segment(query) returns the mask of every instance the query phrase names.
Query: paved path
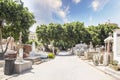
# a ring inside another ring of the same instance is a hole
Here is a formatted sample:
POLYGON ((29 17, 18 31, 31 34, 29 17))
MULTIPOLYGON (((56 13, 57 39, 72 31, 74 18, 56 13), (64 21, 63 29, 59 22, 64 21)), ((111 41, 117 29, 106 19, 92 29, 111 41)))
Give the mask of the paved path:
POLYGON ((43 64, 33 66, 33 69, 32 70, 19 75, 15 75, 15 76, 8 79, 9 80, 116 80, 110 76, 106 74, 104 74, 104 73, 89 65, 83 61, 81 60, 76 56, 57 56, 55 59, 48 62, 42 63, 43 64))
POLYGON ((59 52, 58 56, 71 56, 71 53, 64 51, 60 51, 62 52, 59 52))

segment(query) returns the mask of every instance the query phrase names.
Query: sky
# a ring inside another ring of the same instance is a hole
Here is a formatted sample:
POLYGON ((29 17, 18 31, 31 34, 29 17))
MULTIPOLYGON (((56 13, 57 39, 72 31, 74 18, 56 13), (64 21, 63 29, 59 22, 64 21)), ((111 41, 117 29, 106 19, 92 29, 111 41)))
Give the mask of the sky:
POLYGON ((53 23, 58 23, 62 24, 71 22, 76 21, 84 22, 85 26, 96 25, 107 22, 109 20, 113 23, 117 23, 120 27, 120 0, 21 0, 24 2, 24 6, 29 8, 29 11, 33 13, 37 22, 37 23, 33 25, 29 30, 35 32, 36 28, 36 25, 46 24, 53 23))

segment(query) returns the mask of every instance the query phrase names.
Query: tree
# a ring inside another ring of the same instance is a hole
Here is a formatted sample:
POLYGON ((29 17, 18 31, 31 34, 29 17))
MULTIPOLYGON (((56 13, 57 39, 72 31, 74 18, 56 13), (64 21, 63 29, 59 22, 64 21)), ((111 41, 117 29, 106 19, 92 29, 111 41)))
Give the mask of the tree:
POLYGON ((49 44, 49 39, 48 35, 47 26, 45 25, 40 25, 42 26, 37 26, 36 32, 37 34, 38 40, 44 44, 42 45, 49 44))
POLYGON ((90 34, 92 39, 91 39, 95 47, 95 45, 104 45, 104 39, 108 37, 109 35, 108 34, 109 32, 113 32, 114 29, 119 29, 118 25, 109 23, 110 24, 98 24, 98 26, 89 26, 87 29, 90 34))
MULTIPOLYGON (((0 45, 2 45, 1 43, 2 37, 7 38, 8 36, 12 36, 17 40, 18 40, 19 34, 19 32, 22 32, 23 34, 23 42, 27 41, 25 40, 29 38, 26 37, 26 35, 30 32, 28 31, 31 25, 35 23, 34 17, 32 13, 30 13, 26 7, 23 7, 23 5, 18 4, 12 0, 0 0, 0 32, 1 30, 0 37, 0 45), (4 22, 5 20, 7 25, 3 28, 2 24, 3 20, 4 22), (2 35, 2 32, 6 33, 2 35)), ((3 54, 4 53, 6 52, 6 50, 4 52, 2 51, 3 54)), ((7 50, 7 47, 6 48, 7 50)))
POLYGON ((84 23, 78 22, 72 22, 70 23, 66 23, 62 25, 61 24, 57 24, 51 23, 48 25, 42 25, 38 27, 37 27, 36 31, 38 35, 39 40, 42 41, 43 45, 44 44, 46 43, 47 45, 51 43, 49 42, 53 42, 51 41, 55 42, 53 43, 55 47, 57 47, 63 50, 68 50, 66 49, 71 48, 77 44, 81 43, 79 42, 81 41, 85 43, 89 44, 91 40, 93 42, 94 46, 99 45, 103 45, 104 43, 104 39, 109 36, 108 35, 109 32, 112 32, 113 28, 114 29, 120 28, 116 25, 112 24, 100 24, 97 26, 92 26, 86 27, 85 28, 84 23))
POLYGON ((3 34, 4 39, 5 38, 11 35, 17 40, 18 40, 19 34, 19 32, 22 32, 23 34, 23 42, 26 42, 27 38, 26 37, 29 32, 29 30, 30 26, 34 24, 35 22, 33 14, 29 12, 29 11, 26 6, 25 8, 23 5, 18 4, 15 2, 11 0, 0 0, 0 18, 1 20, 5 20, 7 25, 2 29, 2 32, 4 32, 7 34, 3 34))

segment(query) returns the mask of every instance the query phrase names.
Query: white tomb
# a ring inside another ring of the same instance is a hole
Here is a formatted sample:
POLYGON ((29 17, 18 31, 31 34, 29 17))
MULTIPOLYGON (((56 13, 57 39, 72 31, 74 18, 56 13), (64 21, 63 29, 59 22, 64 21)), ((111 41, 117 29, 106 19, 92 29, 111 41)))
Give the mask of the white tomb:
POLYGON ((34 57, 36 53, 35 46, 35 42, 32 42, 32 51, 30 53, 30 57, 34 57))
POLYGON ((115 29, 113 35, 114 39, 113 40, 114 44, 113 42, 113 50, 114 56, 114 60, 117 60, 119 63, 120 65, 120 29, 115 29))
POLYGON ((25 61, 23 58, 23 52, 24 54, 23 50, 22 39, 22 32, 20 32, 19 42, 18 47, 18 55, 16 60, 14 64, 15 64, 15 72, 17 73, 21 73, 32 68, 32 62, 30 61, 25 61))
POLYGON ((103 65, 106 66, 112 62, 113 60, 113 40, 112 33, 110 32, 108 37, 104 40, 105 44, 105 52, 103 56, 103 65))

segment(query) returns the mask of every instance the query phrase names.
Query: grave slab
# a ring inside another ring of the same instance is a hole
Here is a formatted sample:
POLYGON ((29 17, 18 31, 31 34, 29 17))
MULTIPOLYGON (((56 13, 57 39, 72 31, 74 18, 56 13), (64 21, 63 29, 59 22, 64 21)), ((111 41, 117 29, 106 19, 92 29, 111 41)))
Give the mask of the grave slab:
POLYGON ((21 73, 28 70, 32 69, 32 62, 30 61, 24 61, 22 62, 15 62, 15 72, 17 73, 21 73))

